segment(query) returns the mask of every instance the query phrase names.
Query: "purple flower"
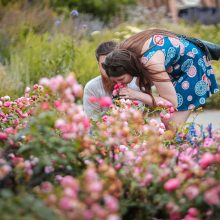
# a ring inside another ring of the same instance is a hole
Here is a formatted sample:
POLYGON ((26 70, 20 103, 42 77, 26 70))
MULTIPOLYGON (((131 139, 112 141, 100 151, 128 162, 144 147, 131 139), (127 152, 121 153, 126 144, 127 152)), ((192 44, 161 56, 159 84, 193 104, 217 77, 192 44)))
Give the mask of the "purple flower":
POLYGON ((212 138, 212 123, 208 124, 207 130, 208 132, 208 137, 211 138, 212 138))
POLYGON ((196 124, 192 123, 191 124, 189 127, 189 133, 192 137, 196 137, 197 136, 196 132, 195 125, 196 124))
POLYGON ((79 12, 76 10, 72 10, 70 14, 72 17, 78 17, 79 16, 79 12))
POLYGON ((58 27, 60 26, 61 22, 60 20, 56 20, 54 23, 55 26, 58 27))
POLYGON ((177 143, 181 142, 181 138, 179 134, 177 132, 176 137, 176 141, 177 143))

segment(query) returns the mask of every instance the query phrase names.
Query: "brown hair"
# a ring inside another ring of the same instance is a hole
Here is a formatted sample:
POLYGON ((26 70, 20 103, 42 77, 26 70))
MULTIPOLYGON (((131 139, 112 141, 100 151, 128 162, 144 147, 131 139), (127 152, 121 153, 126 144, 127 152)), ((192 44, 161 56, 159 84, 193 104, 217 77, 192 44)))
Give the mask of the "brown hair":
POLYGON ((100 44, 99 45, 96 49, 95 54, 97 61, 99 61, 100 56, 109 54, 111 52, 116 48, 117 44, 115 41, 108 41, 104 42, 100 44))
MULTIPOLYGON (((101 56, 106 55, 113 51, 116 48, 117 44, 115 41, 108 41, 100 43, 96 49, 95 54, 97 61, 99 62, 100 55, 101 56)), ((113 90, 114 86, 114 84, 106 75, 102 74, 101 73, 101 77, 104 89, 107 93, 111 94, 113 90)))
POLYGON ((103 67, 106 71, 107 75, 115 77, 120 76, 126 73, 128 73, 133 76, 140 77, 139 83, 139 87, 142 92, 149 94, 152 98, 154 105, 155 101, 152 95, 151 87, 154 81, 168 81, 155 78, 155 74, 157 74, 160 72, 154 72, 149 68, 145 68, 140 61, 140 58, 143 56, 142 49, 146 41, 153 36, 157 34, 160 34, 172 37, 178 37, 173 33, 165 30, 157 29, 149 29, 136 34, 130 37, 124 41, 113 51, 109 54, 107 56, 103 67))
POLYGON ((146 41, 150 38, 155 35, 160 34, 172 37, 178 37, 175 35, 176 34, 169 31, 160 29, 147 29, 149 30, 142 31, 128 38, 122 42, 119 46, 120 49, 126 49, 134 53, 139 58, 143 56, 143 53, 141 53, 143 47, 146 41))

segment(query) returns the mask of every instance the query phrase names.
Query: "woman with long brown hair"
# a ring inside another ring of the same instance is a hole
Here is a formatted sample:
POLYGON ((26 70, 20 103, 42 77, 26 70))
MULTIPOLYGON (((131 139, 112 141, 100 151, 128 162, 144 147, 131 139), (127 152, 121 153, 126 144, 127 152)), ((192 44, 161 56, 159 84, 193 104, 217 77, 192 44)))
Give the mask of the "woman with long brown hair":
POLYGON ((211 94, 219 92, 218 87, 212 67, 210 63, 206 58, 206 54, 202 50, 192 43, 183 38, 178 36, 171 32, 158 29, 151 29, 136 34, 127 39, 123 42, 112 52, 107 56, 103 66, 110 79, 118 83, 122 83, 126 84, 130 82, 134 76, 139 78, 139 85, 141 92, 130 89, 126 87, 120 90, 120 95, 126 98, 139 100, 147 105, 152 106, 156 105, 161 101, 170 101, 177 110, 169 121, 163 121, 168 128, 173 128, 173 123, 178 126, 184 123, 190 115, 191 110, 206 103, 206 99, 211 94), (153 97, 150 89, 154 84, 158 92, 159 96, 153 97))
MULTIPOLYGON (((105 41, 107 42, 102 42, 96 49, 95 53, 98 65, 100 71, 100 75, 92 79, 85 85, 83 97, 83 108, 86 115, 90 118, 94 120, 97 120, 100 116, 103 111, 108 110, 106 109, 101 107, 98 102, 94 101, 92 103, 91 98, 92 98, 96 100, 100 99, 102 97, 112 97, 113 88, 115 83, 108 79, 110 78, 106 75, 104 68, 103 70, 102 65, 102 64, 105 60, 107 54, 113 51, 117 44, 116 42, 112 41, 105 41)), ((135 77, 129 85, 128 83, 128 87, 133 89, 135 90, 139 90, 139 88, 136 84, 136 79, 135 77)))

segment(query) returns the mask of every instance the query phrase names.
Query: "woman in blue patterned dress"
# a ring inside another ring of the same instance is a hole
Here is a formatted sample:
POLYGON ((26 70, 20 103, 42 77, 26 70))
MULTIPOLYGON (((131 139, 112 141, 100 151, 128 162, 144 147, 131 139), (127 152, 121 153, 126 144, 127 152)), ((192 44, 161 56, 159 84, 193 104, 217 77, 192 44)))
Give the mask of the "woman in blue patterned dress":
POLYGON ((126 98, 139 100, 150 106, 155 105, 161 101, 168 101, 172 103, 177 110, 169 121, 163 121, 168 128, 173 128, 170 122, 174 123, 178 126, 186 121, 190 114, 191 110, 205 104, 206 100, 210 95, 219 92, 218 87, 212 67, 206 56, 202 50, 192 43, 183 38, 179 37, 172 33, 167 31, 156 29, 149 30, 146 30, 132 36, 121 43, 119 47, 108 55, 103 66, 109 76, 114 82, 128 84, 134 76, 139 77, 139 86, 142 92, 135 91, 125 87, 120 91, 120 95, 126 98), (151 89, 151 85, 155 85, 159 95, 158 97, 152 96, 151 89))

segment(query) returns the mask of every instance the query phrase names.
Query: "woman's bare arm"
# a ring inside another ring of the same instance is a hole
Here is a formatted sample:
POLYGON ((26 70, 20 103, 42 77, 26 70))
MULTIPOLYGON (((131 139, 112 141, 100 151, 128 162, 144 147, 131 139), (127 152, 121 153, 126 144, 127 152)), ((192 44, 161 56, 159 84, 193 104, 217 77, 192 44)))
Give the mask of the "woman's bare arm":
POLYGON ((157 98, 162 98, 170 102, 176 107, 178 103, 177 102, 177 95, 174 87, 167 72, 166 73, 164 62, 165 64, 165 57, 163 52, 161 51, 157 51, 150 59, 145 65, 144 63, 145 68, 147 68, 155 79, 153 82, 157 90, 160 97, 155 97, 155 100, 159 99, 157 98))

